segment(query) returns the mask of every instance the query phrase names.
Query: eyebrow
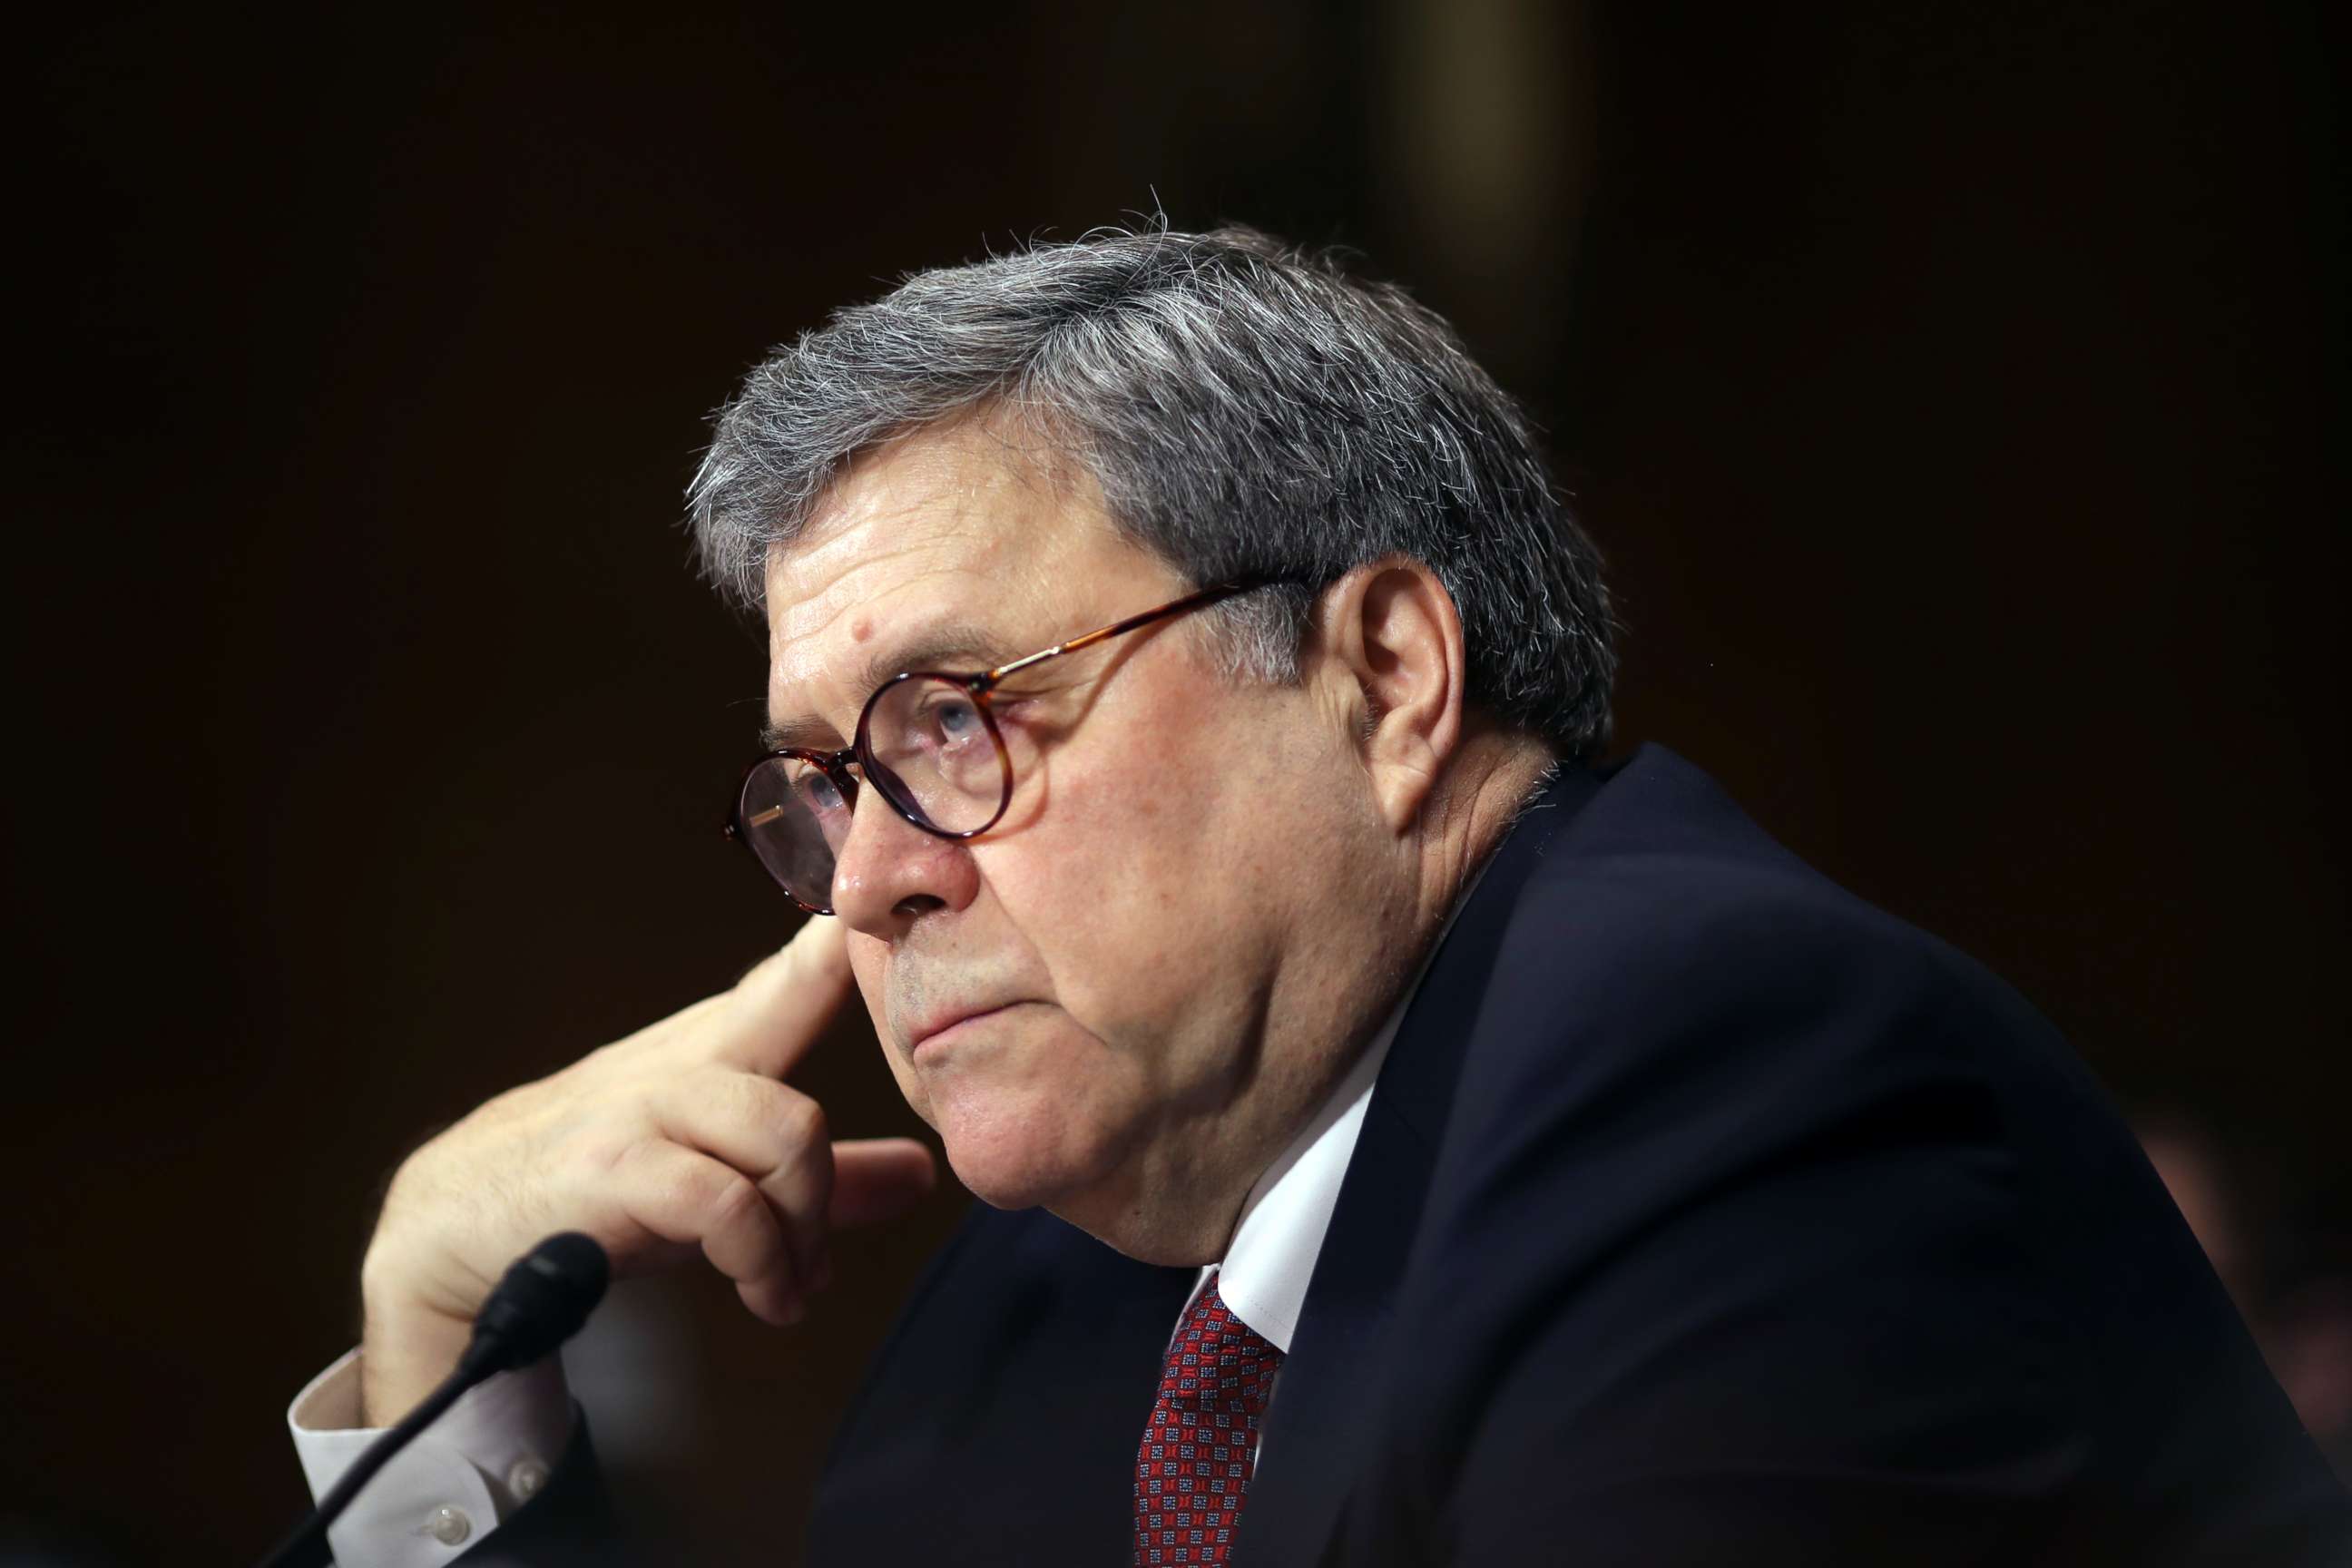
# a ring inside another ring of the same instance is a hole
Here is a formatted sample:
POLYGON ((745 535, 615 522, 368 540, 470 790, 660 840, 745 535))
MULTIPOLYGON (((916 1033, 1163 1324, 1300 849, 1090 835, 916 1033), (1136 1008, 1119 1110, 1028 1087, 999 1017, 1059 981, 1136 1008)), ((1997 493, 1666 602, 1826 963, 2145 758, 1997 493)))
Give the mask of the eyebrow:
MULTIPOLYGON (((951 673, 973 673, 1006 663, 1002 637, 973 621, 958 619, 930 622, 897 641, 879 644, 854 672, 852 689, 869 693, 893 676, 910 670, 939 669, 951 673)), ((792 747, 829 750, 839 744, 831 724, 811 714, 762 724, 761 744, 767 752, 792 747)))

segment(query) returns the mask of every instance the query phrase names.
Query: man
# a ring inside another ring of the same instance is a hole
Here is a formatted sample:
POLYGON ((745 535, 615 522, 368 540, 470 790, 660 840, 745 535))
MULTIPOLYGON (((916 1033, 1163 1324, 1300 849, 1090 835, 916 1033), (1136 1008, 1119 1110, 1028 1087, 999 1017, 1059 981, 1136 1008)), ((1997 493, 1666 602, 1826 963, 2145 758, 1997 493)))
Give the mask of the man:
MULTIPOLYGON (((742 985, 488 1105, 411 1158, 394 1181, 364 1268, 365 1339, 292 1413, 315 1484, 451 1367, 488 1280, 543 1232, 587 1229, 628 1269, 703 1252, 763 1319, 790 1323, 825 1280, 828 1227, 889 1216, 930 1182, 929 1155, 908 1141, 835 1144, 789 1070, 854 978, 901 1088, 981 1203, 920 1287, 837 1438, 809 1543, 822 1563, 2321 1561, 2345 1542, 2343 1502, 2120 1121, 2042 1021, 1968 960, 1822 882, 1666 752, 1601 769, 1612 656, 1594 552, 1562 509, 1517 411, 1427 311, 1255 234, 1108 236, 916 278, 761 364, 722 416, 692 498, 705 562, 768 616, 770 746, 736 802, 735 830, 814 920, 742 985)), ((487 1386, 335 1538, 345 1562, 572 1561, 596 1547, 598 1483, 554 1372, 487 1386)))

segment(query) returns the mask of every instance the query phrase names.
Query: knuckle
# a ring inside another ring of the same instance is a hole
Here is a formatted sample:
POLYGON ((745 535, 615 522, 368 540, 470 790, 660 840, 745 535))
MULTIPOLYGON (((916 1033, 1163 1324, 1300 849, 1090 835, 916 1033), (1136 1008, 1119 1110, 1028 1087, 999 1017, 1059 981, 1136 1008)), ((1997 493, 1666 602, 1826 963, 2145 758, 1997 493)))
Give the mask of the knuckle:
POLYGON ((568 1164, 581 1184, 592 1190, 619 1178, 643 1144, 644 1139, 622 1134, 617 1129, 606 1128, 589 1132, 573 1142, 568 1164))
POLYGON ((776 1152, 776 1163, 788 1169, 804 1165, 819 1151, 833 1148, 825 1123, 825 1108, 807 1096, 788 1096, 769 1110, 769 1126, 773 1126, 782 1146, 776 1152))
POLYGON ((827 1117, 822 1106, 811 1097, 786 1091, 786 1099, 777 1106, 775 1112, 778 1121, 792 1141, 797 1154, 804 1155, 808 1151, 827 1144, 829 1129, 827 1117))
POLYGON ((748 1178, 737 1173, 719 1184, 709 1199, 709 1211, 716 1226, 731 1230, 755 1225, 767 1212, 766 1199, 756 1185, 748 1178))
POLYGON ((818 1221, 835 1180, 830 1145, 821 1140, 796 1143, 791 1153, 762 1184, 792 1223, 801 1227, 818 1221))

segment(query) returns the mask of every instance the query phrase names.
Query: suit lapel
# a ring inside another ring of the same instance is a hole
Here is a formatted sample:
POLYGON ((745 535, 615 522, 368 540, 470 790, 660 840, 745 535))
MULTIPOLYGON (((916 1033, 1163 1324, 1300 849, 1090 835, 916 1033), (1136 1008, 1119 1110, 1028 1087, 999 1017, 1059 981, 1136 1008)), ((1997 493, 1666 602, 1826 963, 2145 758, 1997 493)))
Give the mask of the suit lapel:
POLYGON ((960 1568, 1128 1562, 1131 1557, 1136 1449, 1150 1411, 1168 1336, 1196 1276, 1192 1268, 1157 1268, 1130 1260, 1041 1210, 1003 1214, 977 1204, 908 1305, 842 1428, 814 1508, 805 1560, 816 1564, 957 1563, 960 1568))
POLYGON ((1400 1026, 1365 1117, 1269 1410, 1263 1441, 1268 1461, 1255 1474, 1232 1561, 1247 1568, 1315 1562, 1334 1531, 1366 1440, 1367 1389, 1377 1384, 1385 1362, 1391 1302, 1413 1238, 1464 1055, 1476 1036, 1479 1006, 1521 890, 1552 837, 1598 786, 1594 774, 1572 769, 1553 784, 1501 846, 1433 960, 1400 1026))

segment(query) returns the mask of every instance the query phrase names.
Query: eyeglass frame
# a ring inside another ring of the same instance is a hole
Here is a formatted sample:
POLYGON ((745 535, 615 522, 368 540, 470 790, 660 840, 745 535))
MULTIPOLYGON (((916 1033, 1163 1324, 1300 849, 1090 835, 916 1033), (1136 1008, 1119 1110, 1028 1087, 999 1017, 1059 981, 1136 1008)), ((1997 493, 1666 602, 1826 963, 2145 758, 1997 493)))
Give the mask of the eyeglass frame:
MULTIPOLYGON (((963 831, 939 827, 895 798, 887 785, 876 782, 876 792, 904 821, 922 831, 950 841, 968 840, 992 829, 1009 809, 1015 786, 1011 754, 992 711, 991 694, 1009 677, 1069 653, 1076 652, 1158 622, 1252 591, 1295 581, 1279 575, 1238 579, 1199 589, 1154 608, 1118 620, 992 668, 976 672, 903 670, 878 685, 863 707, 850 746, 835 751, 782 746, 753 758, 740 778, 722 836, 742 845, 766 877, 800 908, 812 915, 836 915, 835 909, 814 906, 793 890, 760 855, 741 817, 743 795, 756 773, 780 758, 804 762, 822 771, 854 813, 860 784, 876 774, 868 739, 870 717, 887 692, 908 680, 935 679, 961 688, 971 696, 997 754, 1003 783, 998 807, 984 824, 963 831), (859 767, 856 776, 847 771, 853 762, 859 767)), ((895 776, 887 766, 878 769, 882 777, 895 776)))

